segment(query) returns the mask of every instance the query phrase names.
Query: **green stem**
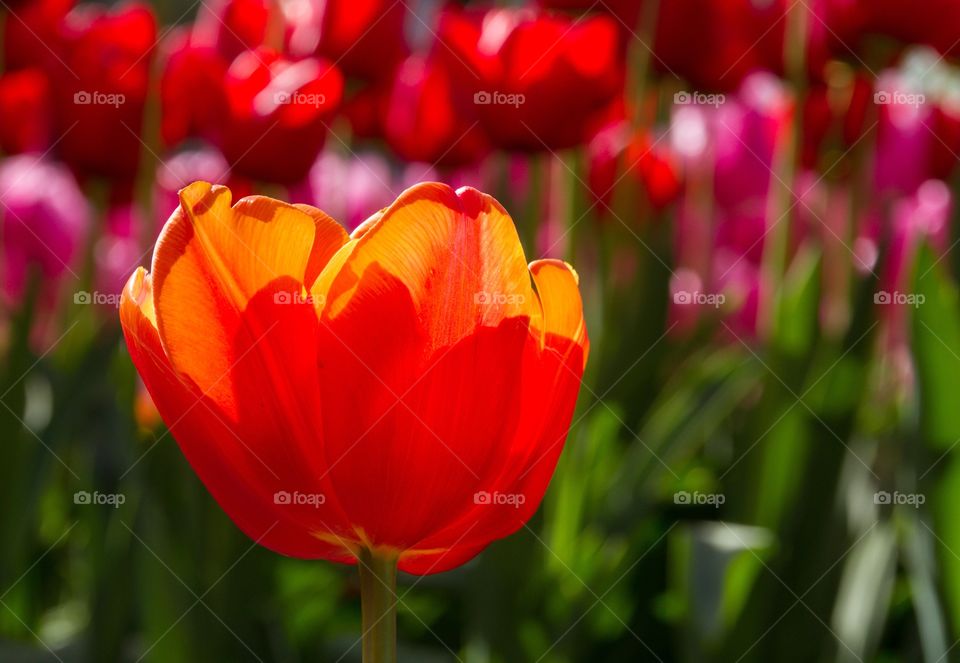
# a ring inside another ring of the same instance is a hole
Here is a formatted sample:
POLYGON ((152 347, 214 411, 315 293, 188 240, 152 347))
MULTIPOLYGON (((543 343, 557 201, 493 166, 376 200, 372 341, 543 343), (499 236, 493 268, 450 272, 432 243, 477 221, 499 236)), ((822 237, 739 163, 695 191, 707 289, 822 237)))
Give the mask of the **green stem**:
POLYGON ((378 555, 365 548, 360 554, 358 567, 360 575, 363 637, 362 652, 363 663, 396 663, 396 607, 398 599, 396 594, 397 558, 378 555))

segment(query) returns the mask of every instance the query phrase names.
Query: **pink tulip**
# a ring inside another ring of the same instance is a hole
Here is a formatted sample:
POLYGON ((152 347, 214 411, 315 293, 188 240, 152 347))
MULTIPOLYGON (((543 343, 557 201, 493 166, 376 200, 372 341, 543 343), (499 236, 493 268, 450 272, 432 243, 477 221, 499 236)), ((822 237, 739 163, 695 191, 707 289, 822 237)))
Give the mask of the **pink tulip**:
POLYGON ((31 155, 19 155, 0 162, 0 226, 2 230, 2 261, 0 267, 3 277, 2 295, 10 302, 16 304, 24 294, 31 271, 41 280, 41 304, 48 302, 51 309, 56 298, 57 287, 64 277, 77 278, 79 256, 81 243, 89 227, 91 215, 87 201, 69 170, 63 165, 31 155))

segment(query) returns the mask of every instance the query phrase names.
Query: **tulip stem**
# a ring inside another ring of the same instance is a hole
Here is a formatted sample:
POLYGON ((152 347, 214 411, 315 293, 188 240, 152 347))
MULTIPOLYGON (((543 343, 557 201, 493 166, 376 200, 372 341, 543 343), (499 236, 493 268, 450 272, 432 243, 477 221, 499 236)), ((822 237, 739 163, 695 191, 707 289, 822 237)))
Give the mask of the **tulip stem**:
POLYGON ((396 592, 397 562, 395 557, 382 556, 366 548, 361 551, 358 561, 361 587, 362 624, 362 663, 396 663, 396 607, 398 600, 396 592))

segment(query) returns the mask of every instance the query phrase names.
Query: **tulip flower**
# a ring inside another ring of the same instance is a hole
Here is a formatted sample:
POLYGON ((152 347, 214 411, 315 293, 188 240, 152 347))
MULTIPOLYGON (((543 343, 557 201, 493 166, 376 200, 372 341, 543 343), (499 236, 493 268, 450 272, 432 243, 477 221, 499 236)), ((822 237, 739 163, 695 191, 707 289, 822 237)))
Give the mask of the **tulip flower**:
POLYGON ((395 66, 408 54, 409 48, 405 39, 405 23, 410 12, 406 3, 392 0, 326 0, 319 15, 319 54, 336 62, 347 74, 371 80, 379 80, 390 74, 395 66))
POLYGON ((214 143, 222 122, 228 111, 224 81, 230 61, 226 59, 212 46, 195 45, 187 34, 176 34, 168 40, 160 83, 161 115, 161 136, 165 146, 174 147, 190 137, 199 137, 214 143))
POLYGON ((23 306, 33 278, 39 287, 35 294, 37 312, 31 332, 32 340, 36 347, 42 347, 51 340, 52 322, 61 298, 61 285, 78 277, 82 243, 90 228, 91 212, 87 201, 70 171, 62 164, 39 158, 34 155, 20 155, 0 161, 0 281, 0 301, 6 310, 15 310, 23 306))
POLYGON ((271 22, 279 22, 280 17, 271 12, 272 0, 228 0, 211 3, 203 3, 193 27, 193 32, 199 44, 215 46, 218 53, 230 61, 243 52, 267 45, 268 30, 272 27, 271 22))
POLYGON ((875 96, 879 111, 876 145, 875 170, 875 186, 879 192, 899 196, 912 194, 925 181, 931 177, 931 163, 934 152, 934 146, 940 139, 932 133, 933 111, 930 105, 923 103, 922 93, 910 86, 910 82, 894 71, 884 71, 879 75, 875 96))
MULTIPOLYGON (((465 563, 492 542, 520 528, 537 508, 552 474, 572 416, 588 348, 576 273, 564 262, 548 260, 527 264, 511 218, 494 199, 473 189, 434 184, 415 185, 349 235, 319 209, 253 196, 232 203, 229 189, 198 182, 181 191, 181 202, 158 238, 150 273, 137 269, 124 288, 120 316, 130 354, 159 411, 194 470, 237 526, 258 543, 287 556, 359 563, 365 604, 383 606, 383 585, 394 581, 396 568, 415 574, 437 573, 465 563)), ((381 644, 384 632, 364 608, 372 640, 381 644)))
POLYGON ((659 212, 678 198, 682 187, 677 160, 669 151, 669 142, 664 138, 654 138, 649 131, 632 132, 628 124, 622 121, 613 124, 598 132, 588 145, 588 173, 587 182, 591 195, 596 202, 598 215, 605 217, 610 213, 614 198, 614 190, 619 184, 643 190, 646 200, 659 212))
POLYGON ((383 109, 388 102, 388 98, 391 92, 391 86, 389 81, 382 81, 374 84, 364 86, 358 89, 348 98, 344 102, 342 109, 343 116, 349 124, 351 135, 357 140, 382 140, 384 135, 383 122, 383 109))
POLYGON ((383 118, 381 122, 388 144, 403 160, 424 162, 444 166, 455 166, 477 162, 490 147, 475 118, 475 108, 472 102, 464 104, 464 98, 455 94, 453 77, 443 59, 436 57, 411 56, 398 67, 387 101, 383 106, 383 118))
POLYGON ((444 47, 436 52, 448 59, 460 85, 462 99, 474 104, 485 132, 497 146, 510 150, 533 151, 565 149, 585 142, 605 111, 622 97, 625 73, 621 40, 615 20, 607 15, 598 15, 576 20, 558 15, 540 14, 524 9, 494 9, 486 12, 446 10, 439 21, 438 34, 444 47))
POLYGON ((752 70, 782 70, 786 4, 782 0, 760 3, 750 0, 674 0, 669 2, 660 2, 654 50, 656 54, 654 64, 666 73, 683 77, 699 90, 733 90, 752 70))
POLYGON ((218 145, 235 173, 256 180, 287 184, 301 181, 309 171, 325 142, 328 122, 338 106, 343 92, 343 76, 334 64, 321 59, 308 58, 292 62, 269 49, 244 52, 231 64, 224 83, 228 102, 227 116, 223 118, 218 145))
POLYGON ((858 142, 866 128, 866 119, 873 100, 872 84, 863 75, 852 78, 842 86, 828 86, 824 84, 812 86, 803 99, 802 116, 803 127, 801 151, 802 164, 807 168, 814 168, 818 165, 821 155, 828 152, 824 145, 845 151, 858 142))
POLYGON ((150 54, 156 42, 156 19, 147 5, 130 4, 110 10, 97 5, 83 5, 74 10, 65 21, 65 51, 52 77, 56 94, 57 130, 61 138, 58 148, 64 160, 80 173, 130 181, 134 177, 144 148, 140 138, 149 87, 151 61, 150 54))
POLYGON ((956 56, 960 51, 960 35, 957 30, 957 26, 960 22, 960 6, 952 0, 929 0, 918 5, 913 5, 895 0, 875 0, 867 3, 861 0, 858 4, 865 15, 866 30, 878 34, 889 36, 907 43, 928 45, 936 49, 942 54, 956 56))
POLYGON ((632 32, 636 26, 642 9, 642 2, 635 0, 605 0, 601 3, 590 0, 539 0, 538 4, 544 8, 574 12, 596 11, 609 13, 622 23, 625 29, 632 32))
POLYGON ((8 7, 9 13, 2 26, 3 65, 8 70, 12 70, 56 64, 61 66, 58 59, 63 46, 61 30, 63 20, 75 3, 75 0, 32 0, 8 7))
POLYGON ((792 103, 783 86, 770 74, 755 74, 744 81, 738 93, 717 106, 681 105, 675 109, 671 134, 674 149, 685 161, 687 188, 678 210, 675 232, 678 270, 672 286, 674 290, 672 314, 684 331, 703 315, 717 310, 697 303, 696 293, 725 296, 722 310, 736 334, 763 335, 764 311, 773 284, 763 275, 764 252, 777 220, 769 215, 768 197, 775 182, 773 173, 782 150, 792 111, 792 103))
POLYGON ((50 87, 47 78, 40 69, 33 68, 11 72, 0 76, 0 147, 6 154, 14 154, 31 151, 42 152, 50 145, 51 121, 50 87))

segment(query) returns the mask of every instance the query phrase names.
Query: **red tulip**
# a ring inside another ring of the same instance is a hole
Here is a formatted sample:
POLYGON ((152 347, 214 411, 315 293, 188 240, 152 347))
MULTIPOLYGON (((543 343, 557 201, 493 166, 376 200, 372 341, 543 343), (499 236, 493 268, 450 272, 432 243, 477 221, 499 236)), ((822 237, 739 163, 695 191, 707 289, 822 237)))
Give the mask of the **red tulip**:
POLYGON ((161 413, 190 463, 221 506, 248 536, 281 554, 351 563, 370 553, 414 574, 436 573, 465 563, 491 542, 518 529, 534 513, 551 476, 569 426, 588 349, 576 275, 566 263, 550 260, 527 264, 511 219, 494 199, 473 189, 433 184, 416 185, 350 235, 319 210, 255 196, 232 203, 229 190, 197 182, 181 191, 181 202, 158 239, 150 274, 138 269, 124 290, 120 316, 131 356, 161 413))
POLYGON ((202 137, 213 142, 228 112, 224 81, 229 64, 213 47, 193 45, 187 35, 178 35, 171 40, 165 60, 160 84, 161 100, 161 133, 164 144, 170 148, 191 137, 202 137))
POLYGON ((382 124, 388 145, 404 160, 425 162, 445 166, 456 166, 475 162, 490 148, 474 116, 472 104, 467 105, 454 92, 454 82, 448 68, 440 58, 411 56, 398 68, 386 103, 382 107, 382 124))
POLYGON ((151 54, 156 38, 156 24, 152 11, 145 5, 132 4, 109 11, 99 6, 89 5, 78 8, 67 17, 64 64, 57 68, 52 78, 57 98, 59 149, 64 160, 79 172, 122 179, 132 179, 136 172, 143 146, 140 137, 149 85, 151 54))
POLYGON ((324 0, 320 20, 319 53, 337 63, 347 74, 373 80, 388 77, 396 66, 409 52, 405 37, 405 23, 409 14, 406 2, 393 0, 324 0))
POLYGON ((933 177, 944 180, 949 180, 957 167, 958 161, 957 155, 960 151, 960 109, 953 107, 935 106, 929 126, 932 135, 938 138, 931 143, 930 172, 933 177))
POLYGON ((329 62, 313 58, 291 61, 268 49, 244 52, 230 65, 225 82, 228 105, 227 115, 222 121, 219 145, 234 172, 245 177, 270 182, 291 183, 303 180, 316 159, 325 141, 328 121, 338 107, 343 91, 343 77, 337 68, 329 62))
POLYGON ((645 197, 655 210, 661 210, 679 197, 681 186, 678 163, 669 150, 667 139, 655 140, 648 131, 632 131, 624 120, 605 128, 594 137, 588 147, 588 184, 592 195, 597 202, 597 214, 607 216, 614 201, 616 187, 629 187, 643 191, 645 197))
POLYGON ((594 123, 622 95, 624 78, 622 50, 615 21, 607 16, 595 16, 576 21, 566 17, 537 14, 528 10, 499 9, 481 13, 450 10, 443 14, 438 29, 439 36, 446 47, 436 52, 449 59, 460 85, 462 99, 474 102, 485 131, 498 146, 508 149, 536 151, 571 147, 586 140, 594 123))
POLYGON ((590 11, 605 12, 617 18, 625 30, 632 32, 636 29, 638 20, 640 16, 643 3, 639 0, 604 0, 600 2, 593 0, 539 0, 537 4, 546 9, 564 10, 574 12, 581 12, 590 11))
POLYGON ((382 139, 384 134, 383 123, 383 110, 388 101, 392 86, 386 81, 367 85, 358 89, 343 103, 342 112, 349 124, 353 137, 364 140, 375 139, 382 139))
POLYGON ((654 49, 657 56, 654 60, 655 65, 666 73, 683 77, 700 90, 718 89, 728 91, 735 89, 749 72, 760 69, 779 71, 782 67, 786 3, 782 0, 760 3, 750 0, 671 0, 660 3, 654 49))
POLYGON ((0 76, 0 147, 5 153, 12 154, 30 151, 42 152, 50 145, 51 131, 51 92, 47 77, 39 69, 25 69, 0 76))
POLYGON ((266 45, 268 33, 271 22, 280 20, 271 9, 272 0, 227 0, 210 3, 203 3, 193 28, 193 35, 197 44, 212 47, 230 62, 242 52, 266 45))
POLYGON ((866 31, 890 36, 910 44, 927 44, 945 55, 960 55, 960 5, 953 0, 930 0, 915 4, 902 2, 902 0, 874 0, 870 2, 860 2, 860 9, 866 16, 866 31))
POLYGON ((867 113, 873 101, 872 84, 862 76, 857 76, 843 89, 832 89, 824 84, 811 86, 803 100, 803 137, 801 157, 804 168, 815 168, 818 164, 823 147, 823 143, 832 138, 837 147, 846 150, 859 141, 865 128, 867 113))
POLYGON ((63 45, 61 31, 63 19, 75 4, 75 0, 31 0, 14 6, 6 14, 2 25, 3 63, 6 70, 15 70, 29 67, 61 65, 63 45))
POLYGON ((629 143, 625 152, 625 161, 630 175, 642 185, 652 206, 656 209, 662 209, 677 199, 681 189, 677 163, 669 151, 669 143, 664 140, 654 140, 648 132, 638 132, 629 143))

